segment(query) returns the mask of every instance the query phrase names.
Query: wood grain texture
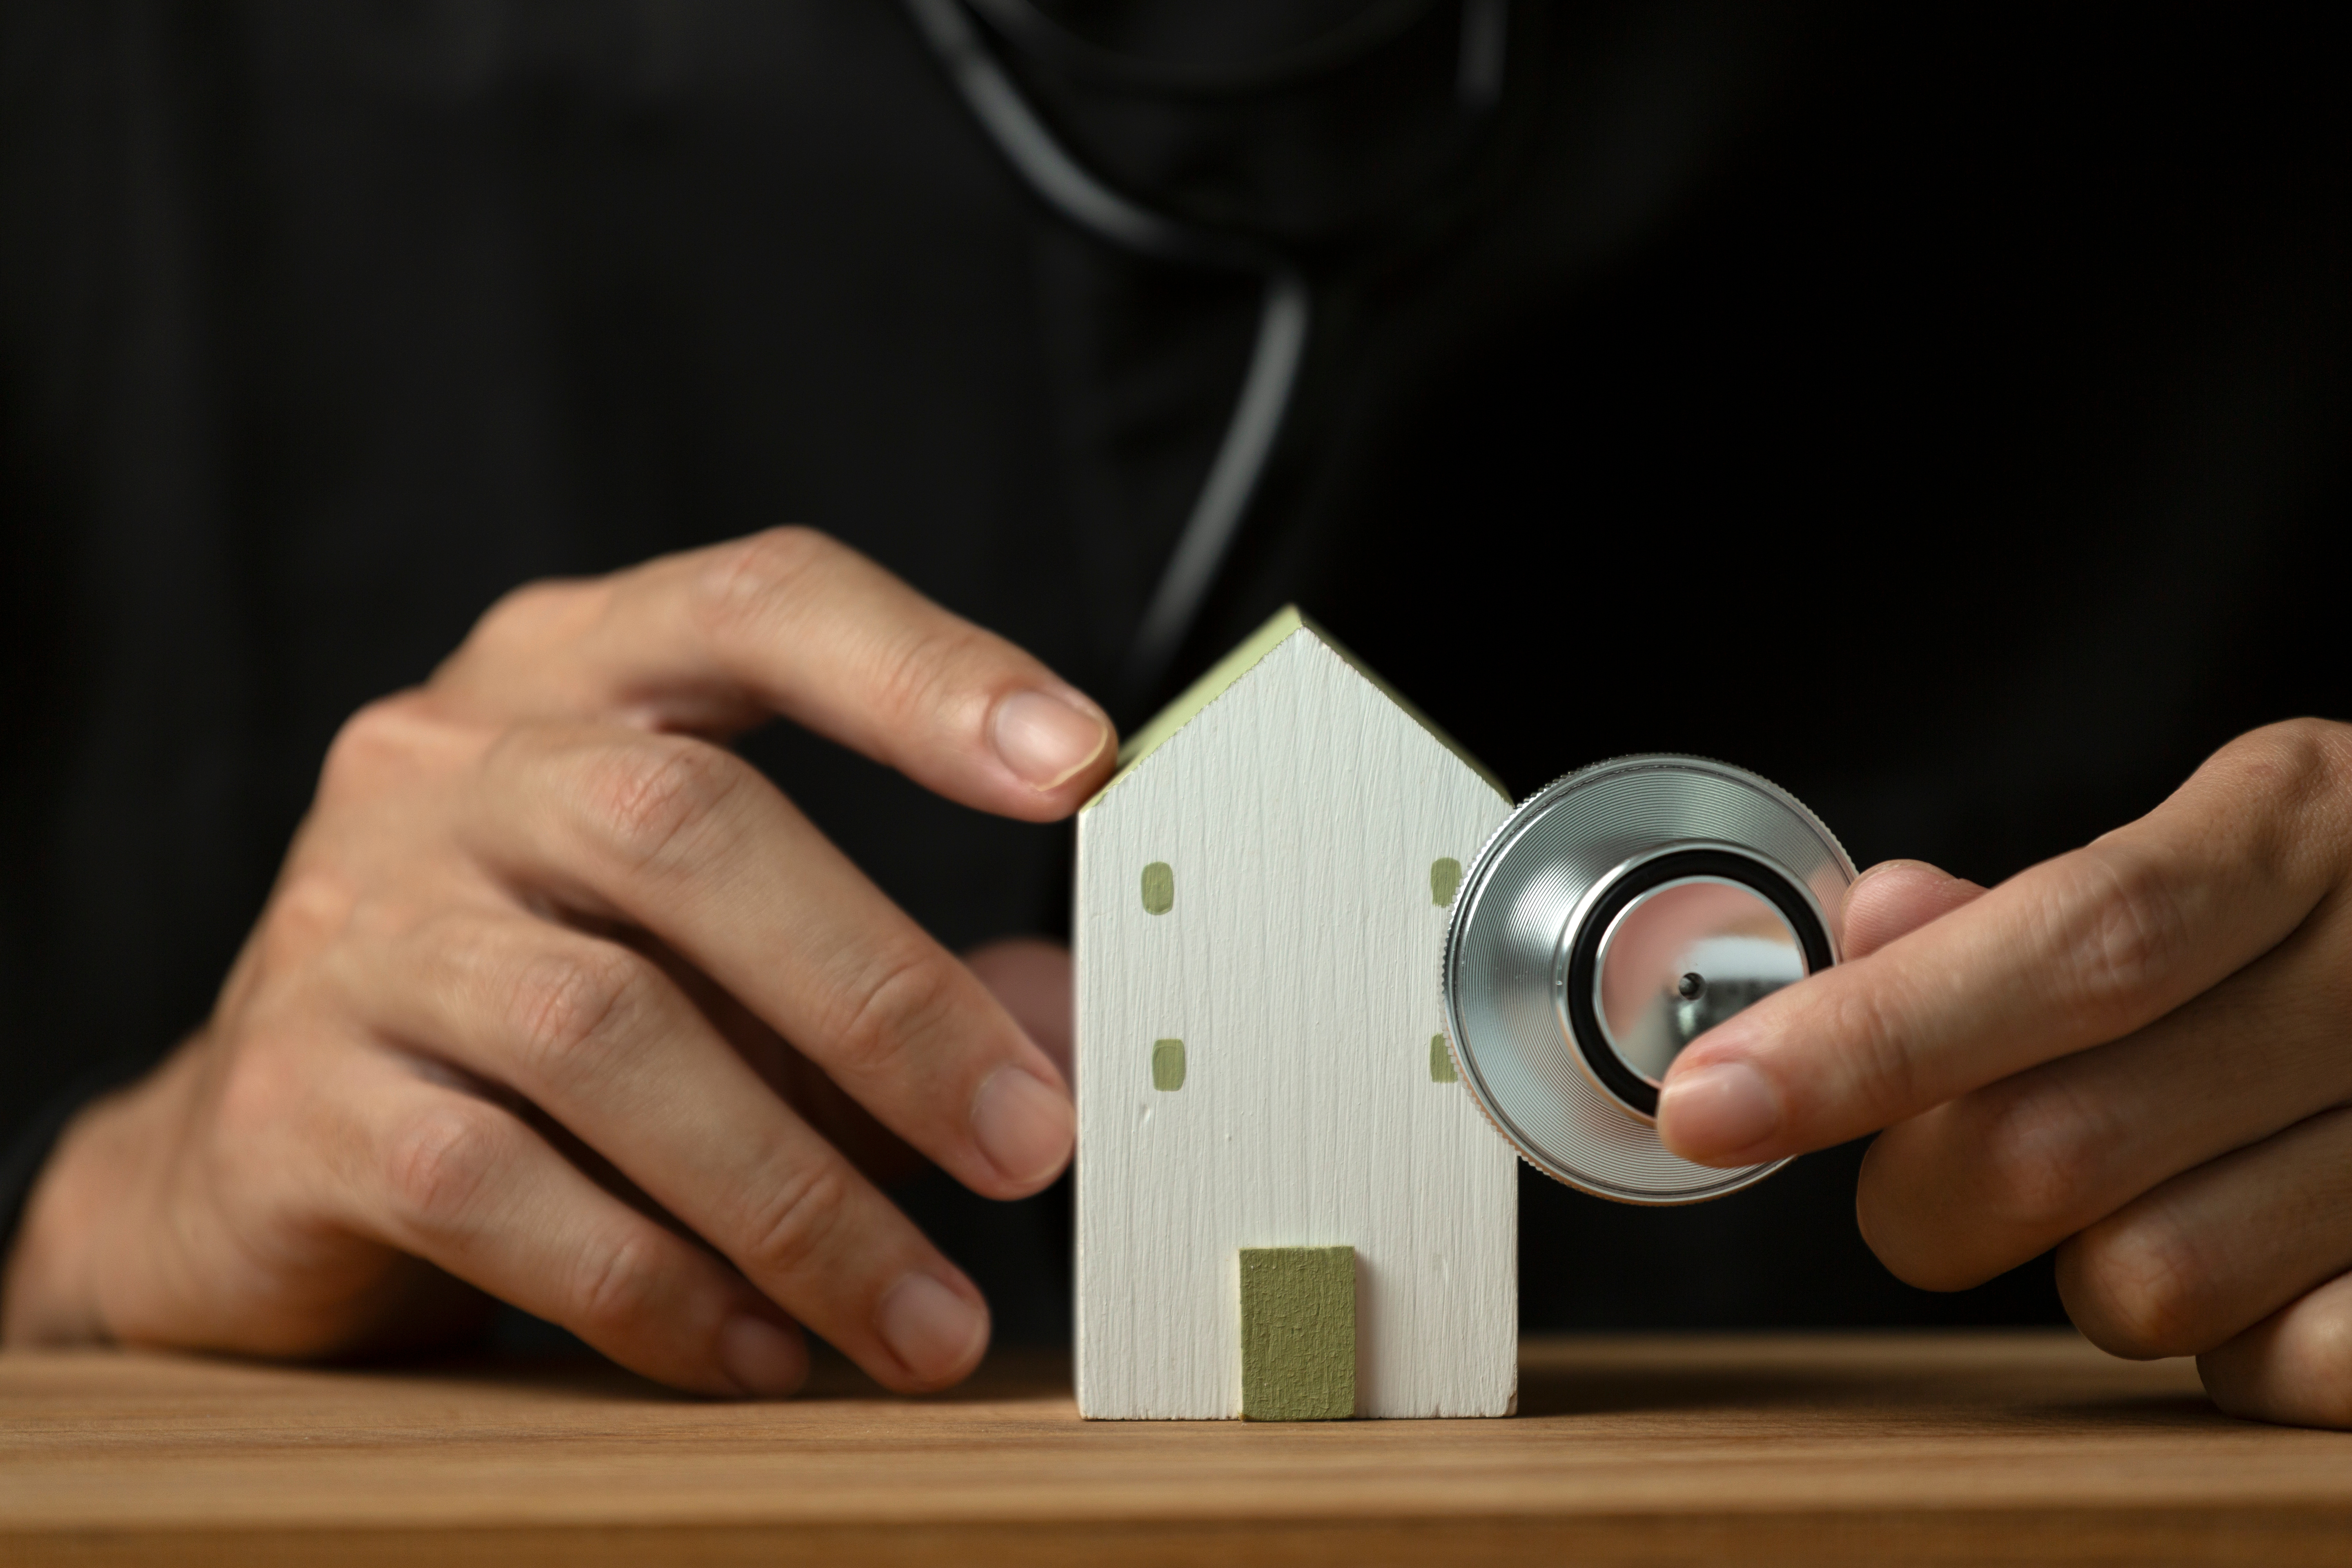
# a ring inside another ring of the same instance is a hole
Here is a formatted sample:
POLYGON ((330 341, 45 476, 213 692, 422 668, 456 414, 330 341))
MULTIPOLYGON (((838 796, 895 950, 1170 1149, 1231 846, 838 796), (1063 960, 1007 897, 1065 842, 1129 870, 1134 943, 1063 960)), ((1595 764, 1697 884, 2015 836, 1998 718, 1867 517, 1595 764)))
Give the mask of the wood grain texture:
POLYGON ((0 1563, 404 1563, 473 1564, 834 1562, 895 1564, 1234 1563, 1958 1563, 1969 1562, 2336 1564, 2352 1559, 2352 1436, 2241 1424, 2212 1411, 2187 1363, 2114 1362, 2068 1333, 1536 1340, 1524 1348, 1519 1416, 1498 1422, 1108 1424, 1079 1420, 1060 1363, 998 1359, 958 1395, 905 1401, 830 1363, 807 1398, 733 1405, 674 1397, 604 1367, 541 1365, 318 1372, 115 1352, 0 1356, 0 1563))
POLYGON ((1380 1416, 1501 1415, 1510 1406, 1516 1337, 1516 1159, 1461 1085, 1433 1080, 1429 1039, 1442 1026, 1437 974, 1447 910, 1433 900, 1433 867, 1443 858, 1467 864, 1510 804, 1420 721, 1302 622, 1079 814, 1076 883, 1077 1386, 1085 1415, 1110 1418, 1229 1418, 1243 1409, 1235 1258, 1243 1247, 1354 1247, 1358 1270, 1357 1413, 1380 1416), (1155 1041, 1183 1040, 1182 1090, 1155 1089, 1155 1041), (1148 866, 1169 866, 1173 899, 1156 914, 1138 891, 1148 866))

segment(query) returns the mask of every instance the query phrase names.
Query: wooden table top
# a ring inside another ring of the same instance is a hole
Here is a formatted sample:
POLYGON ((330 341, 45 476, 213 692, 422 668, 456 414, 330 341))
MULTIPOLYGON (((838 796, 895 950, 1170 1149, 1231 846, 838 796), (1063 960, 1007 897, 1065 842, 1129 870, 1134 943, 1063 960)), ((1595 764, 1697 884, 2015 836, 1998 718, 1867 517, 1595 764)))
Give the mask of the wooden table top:
POLYGON ((2069 1333, 2040 1332, 1537 1339, 1523 1346, 1520 1414, 1515 1419, 1286 1425, 1081 1422, 1060 1361, 1004 1356, 957 1394, 917 1401, 886 1396, 839 1366, 793 1402, 734 1405, 682 1399, 598 1365, 513 1363, 312 1371, 126 1352, 0 1356, 0 1563, 143 1562, 740 1563, 1035 1563, 1563 1562, 1584 1563, 1904 1562, 2352 1563, 2352 1436, 2238 1423, 2212 1410, 2187 1363, 2110 1360, 2069 1333))

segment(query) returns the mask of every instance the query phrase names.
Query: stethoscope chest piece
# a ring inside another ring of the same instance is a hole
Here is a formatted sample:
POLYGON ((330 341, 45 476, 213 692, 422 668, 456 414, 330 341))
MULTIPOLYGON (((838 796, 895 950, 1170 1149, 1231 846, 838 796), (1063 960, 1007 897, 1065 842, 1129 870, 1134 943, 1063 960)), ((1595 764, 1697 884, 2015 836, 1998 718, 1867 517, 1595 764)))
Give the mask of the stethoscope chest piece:
POLYGON ((1615 759, 1566 776, 1525 801, 1486 845, 1456 893, 1441 974, 1445 1021, 1460 1075, 1489 1119, 1531 1164, 1563 1183, 1610 1199, 1643 1205, 1681 1205, 1723 1195, 1762 1179, 1779 1163, 1725 1170, 1692 1164, 1665 1151, 1654 1127, 1660 1083, 1683 1045, 1769 993, 1837 962, 1840 952, 1836 913, 1855 870, 1834 837, 1800 801, 1754 773, 1696 756, 1651 755, 1615 759))

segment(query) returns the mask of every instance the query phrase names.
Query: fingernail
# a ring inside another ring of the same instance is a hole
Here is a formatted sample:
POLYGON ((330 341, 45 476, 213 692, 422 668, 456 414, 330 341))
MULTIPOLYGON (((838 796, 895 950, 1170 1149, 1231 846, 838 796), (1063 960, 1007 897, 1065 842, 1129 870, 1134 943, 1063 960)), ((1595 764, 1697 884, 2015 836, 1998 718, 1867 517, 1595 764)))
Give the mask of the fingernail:
POLYGON ((726 1321, 719 1332, 717 1347, 721 1368, 742 1393, 752 1395, 782 1396, 798 1390, 805 1377, 808 1364, 805 1348, 798 1337, 776 1324, 749 1314, 738 1314, 726 1321))
POLYGON ((986 1312, 929 1274, 910 1271, 886 1293, 879 1307, 878 1329, 890 1350, 916 1378, 927 1384, 943 1384, 960 1376, 977 1362, 989 1334, 986 1312))
POLYGON ((1001 1068, 983 1082, 972 1102, 971 1120, 976 1142, 1001 1175, 1011 1184, 1026 1190, 1052 1179, 1067 1161, 1074 1139, 1074 1111, 1068 1098, 1023 1068, 1001 1068))
POLYGON ((1781 1110, 1774 1090, 1763 1075, 1748 1065, 1736 1060, 1673 1078, 1662 1091, 1658 1119, 1661 1138, 1673 1152, 1701 1162, 1735 1155, 1769 1138, 1781 1125, 1781 1110))
POLYGON ((1055 788, 1095 761, 1109 742, 1112 731, 1104 718, 1040 690, 1015 691, 999 704, 992 722, 992 742, 1005 765, 1033 787, 1042 791, 1055 788))

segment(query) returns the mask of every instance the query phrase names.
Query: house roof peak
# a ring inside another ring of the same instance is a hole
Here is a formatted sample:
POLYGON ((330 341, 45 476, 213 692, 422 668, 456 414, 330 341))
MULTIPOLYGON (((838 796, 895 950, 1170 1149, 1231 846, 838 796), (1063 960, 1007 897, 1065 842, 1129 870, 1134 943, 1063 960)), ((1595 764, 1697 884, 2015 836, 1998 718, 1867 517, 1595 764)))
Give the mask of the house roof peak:
POLYGON ((1121 743, 1117 772, 1081 810, 1090 809, 1163 744, 1291 637, 1305 633, 1340 659, 1494 788, 1507 802, 1513 797, 1493 773, 1330 634, 1292 605, 1284 606, 1121 743))

